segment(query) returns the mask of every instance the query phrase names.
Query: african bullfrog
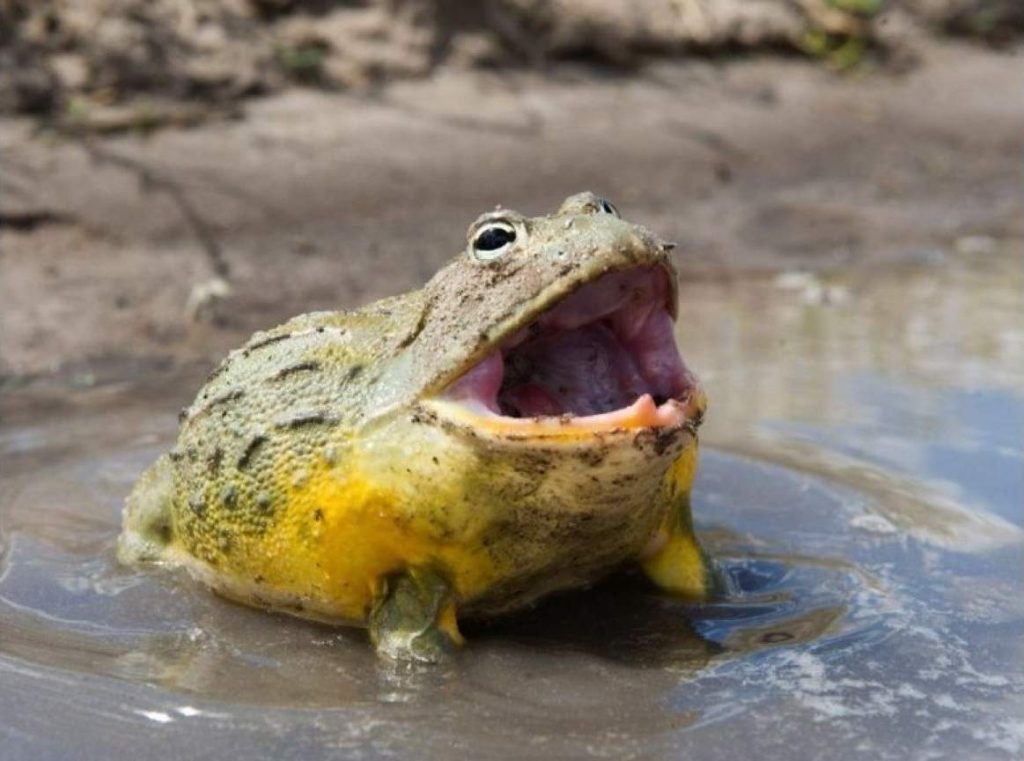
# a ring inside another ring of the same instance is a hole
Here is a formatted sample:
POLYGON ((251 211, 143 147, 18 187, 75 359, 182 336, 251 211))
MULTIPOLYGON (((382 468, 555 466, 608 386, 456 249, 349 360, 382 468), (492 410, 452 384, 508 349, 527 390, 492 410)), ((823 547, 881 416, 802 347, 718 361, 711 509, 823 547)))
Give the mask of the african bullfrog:
POLYGON ((389 657, 435 660, 462 642, 456 618, 500 614, 529 605, 550 592, 587 585, 623 565, 637 564, 659 588, 696 599, 708 593, 713 573, 692 531, 688 496, 697 463, 697 431, 706 405, 702 389, 681 358, 673 338, 678 284, 665 241, 622 219, 610 203, 589 192, 568 198, 553 215, 531 218, 503 208, 483 214, 468 229, 468 245, 419 290, 379 301, 356 311, 308 313, 253 337, 215 368, 191 406, 181 412, 177 444, 148 469, 127 499, 118 556, 123 563, 154 561, 181 567, 222 595, 237 601, 327 622, 367 625, 378 652, 389 657))

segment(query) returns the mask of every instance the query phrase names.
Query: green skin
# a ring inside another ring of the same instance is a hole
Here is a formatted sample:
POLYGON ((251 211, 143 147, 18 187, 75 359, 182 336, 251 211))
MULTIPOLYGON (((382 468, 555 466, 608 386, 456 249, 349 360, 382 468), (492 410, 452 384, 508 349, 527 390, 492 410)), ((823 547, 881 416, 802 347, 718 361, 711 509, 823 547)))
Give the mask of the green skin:
POLYGON ((530 219, 505 209, 483 215, 469 230, 471 245, 418 291, 377 302, 357 311, 312 313, 255 336, 223 361, 182 416, 176 447, 147 471, 127 501, 118 556, 123 563, 160 562, 183 566, 218 592, 243 602, 329 622, 367 624, 380 654, 433 662, 460 640, 452 615, 495 615, 520 608, 553 591, 587 585, 626 562, 650 555, 653 536, 664 527, 699 558, 696 581, 687 587, 655 581, 690 597, 707 595, 713 578, 691 531, 688 496, 689 480, 668 477, 675 463, 695 453, 699 413, 675 428, 617 430, 571 439, 485 431, 448 414, 438 399, 445 389, 503 341, 574 290, 608 272, 652 264, 671 270, 665 241, 609 212, 599 197, 584 193, 568 198, 554 215, 530 219), (516 243, 498 258, 483 262, 471 249, 475 234, 498 219, 517 230, 516 243), (366 551, 371 579, 345 577, 349 567, 321 573, 322 565, 366 551), (329 587, 340 579, 374 585, 372 595, 340 597, 329 587), (386 515, 387 525, 363 529, 369 513, 386 515), (396 550, 395 537, 417 537, 396 550))

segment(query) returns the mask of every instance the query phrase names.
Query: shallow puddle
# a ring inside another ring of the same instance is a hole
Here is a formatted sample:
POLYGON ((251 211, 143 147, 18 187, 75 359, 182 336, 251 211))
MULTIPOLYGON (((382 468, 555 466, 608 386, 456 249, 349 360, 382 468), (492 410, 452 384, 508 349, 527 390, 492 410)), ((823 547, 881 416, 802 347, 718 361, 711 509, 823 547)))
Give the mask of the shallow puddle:
POLYGON ((464 627, 471 644, 448 665, 425 667, 379 663, 360 631, 339 630, 238 607, 206 593, 182 575, 121 569, 112 560, 121 502, 139 472, 172 441, 175 400, 144 399, 130 389, 107 391, 105 404, 2 431, 0 483, 0 730, 5 758, 129 757, 428 758, 819 758, 1020 758, 1024 753, 1024 274, 1015 251, 974 260, 840 277, 827 282, 804 276, 684 288, 680 328, 684 353, 712 394, 694 508, 706 543, 731 582, 729 595, 712 605, 688 605, 654 593, 639 579, 623 574, 595 589, 556 597, 522 616, 464 627))

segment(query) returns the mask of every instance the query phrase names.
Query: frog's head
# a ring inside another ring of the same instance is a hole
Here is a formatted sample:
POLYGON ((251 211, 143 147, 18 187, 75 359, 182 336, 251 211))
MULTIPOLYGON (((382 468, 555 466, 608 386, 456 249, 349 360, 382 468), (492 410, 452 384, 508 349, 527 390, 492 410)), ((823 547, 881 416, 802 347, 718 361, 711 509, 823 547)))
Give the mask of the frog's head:
POLYGON ((672 246, 638 225, 623 220, 611 203, 589 192, 569 197, 553 215, 531 218, 503 208, 483 214, 469 227, 467 248, 425 286, 425 312, 408 357, 421 381, 417 393, 419 404, 446 424, 474 436, 526 442, 585 441, 597 434, 694 431, 703 414, 705 399, 695 376, 686 368, 673 339, 677 292, 675 272, 667 255, 672 246))

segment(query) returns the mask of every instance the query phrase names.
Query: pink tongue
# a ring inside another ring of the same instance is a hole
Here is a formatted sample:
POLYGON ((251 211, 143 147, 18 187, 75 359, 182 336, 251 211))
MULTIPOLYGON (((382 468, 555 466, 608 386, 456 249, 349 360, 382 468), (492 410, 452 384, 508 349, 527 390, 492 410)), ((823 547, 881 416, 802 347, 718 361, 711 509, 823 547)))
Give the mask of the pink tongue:
POLYGON ((516 349, 508 358, 508 377, 500 399, 503 408, 512 410, 525 417, 552 414, 552 409, 578 415, 597 414, 629 405, 639 396, 648 392, 648 386, 639 372, 629 352, 610 329, 600 324, 591 324, 569 332, 539 337, 516 349))

